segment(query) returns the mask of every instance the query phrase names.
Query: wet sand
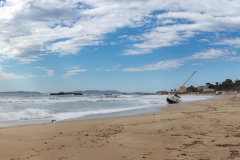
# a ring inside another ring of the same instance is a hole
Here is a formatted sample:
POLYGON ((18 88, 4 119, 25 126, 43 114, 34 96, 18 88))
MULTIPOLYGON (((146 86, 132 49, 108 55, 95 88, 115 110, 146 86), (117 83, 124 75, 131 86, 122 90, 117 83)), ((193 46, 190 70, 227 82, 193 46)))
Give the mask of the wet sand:
POLYGON ((171 160, 175 159, 180 160, 201 160, 240 159, 240 96, 223 96, 219 98, 185 104, 177 106, 166 107, 163 111, 149 114, 138 115, 132 116, 79 121, 44 124, 39 125, 21 126, 5 128, 0 128, 0 160, 24 160, 28 159, 33 160, 91 160, 139 160, 143 159, 156 160, 171 160))

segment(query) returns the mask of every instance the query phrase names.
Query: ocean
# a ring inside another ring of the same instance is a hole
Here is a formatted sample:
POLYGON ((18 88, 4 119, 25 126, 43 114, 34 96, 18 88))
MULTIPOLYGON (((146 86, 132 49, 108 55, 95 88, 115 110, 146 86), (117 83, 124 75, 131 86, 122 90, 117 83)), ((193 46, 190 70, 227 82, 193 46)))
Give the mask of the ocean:
MULTIPOLYGON (((23 125, 41 123, 48 123, 52 121, 65 121, 70 120, 85 119, 101 117, 109 117, 131 115, 143 113, 153 112, 159 110, 163 107, 166 107, 167 105, 166 99, 167 95, 83 95, 81 96, 77 95, 51 96, 48 94, 0 94, 0 127, 19 125, 23 125)), ((202 100, 212 98, 212 96, 192 95, 182 95, 181 101, 188 102, 202 100)))

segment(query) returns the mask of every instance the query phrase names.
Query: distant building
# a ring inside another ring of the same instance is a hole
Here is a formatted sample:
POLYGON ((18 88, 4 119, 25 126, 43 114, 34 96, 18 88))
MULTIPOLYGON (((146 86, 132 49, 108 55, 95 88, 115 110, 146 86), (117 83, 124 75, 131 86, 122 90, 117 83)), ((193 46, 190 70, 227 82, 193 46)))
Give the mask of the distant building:
POLYGON ((169 91, 164 90, 156 92, 156 94, 162 94, 160 95, 165 94, 169 94, 169 91))
POLYGON ((215 94, 218 95, 223 95, 228 94, 224 91, 216 91, 215 94))
POLYGON ((178 91, 180 93, 187 93, 188 92, 185 86, 181 86, 178 91))
POLYGON ((218 95, 235 95, 239 93, 236 91, 216 91, 215 94, 218 95))
POLYGON ((215 89, 212 89, 205 86, 200 86, 198 87, 197 88, 198 93, 199 92, 206 93, 215 93, 215 89))

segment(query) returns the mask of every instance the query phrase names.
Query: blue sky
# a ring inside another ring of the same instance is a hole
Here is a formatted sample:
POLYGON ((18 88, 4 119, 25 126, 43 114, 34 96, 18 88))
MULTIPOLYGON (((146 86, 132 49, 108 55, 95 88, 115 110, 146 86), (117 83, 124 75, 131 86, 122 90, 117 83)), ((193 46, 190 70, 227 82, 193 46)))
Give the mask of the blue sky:
POLYGON ((207 82, 214 83, 223 81, 228 78, 233 80, 240 79, 240 55, 239 51, 240 45, 240 3, 236 0, 208 0, 202 1, 190 0, 173 0, 169 1, 163 0, 136 0, 132 1, 124 0, 53 0, 49 1, 41 0, 36 1, 30 0, 7 0, 0 2, 0 91, 17 91, 22 90, 46 92, 71 91, 92 89, 105 90, 109 89, 127 92, 141 91, 146 92, 155 92, 159 90, 165 90, 178 89, 196 69, 197 73, 187 84, 196 86, 203 85, 207 82))

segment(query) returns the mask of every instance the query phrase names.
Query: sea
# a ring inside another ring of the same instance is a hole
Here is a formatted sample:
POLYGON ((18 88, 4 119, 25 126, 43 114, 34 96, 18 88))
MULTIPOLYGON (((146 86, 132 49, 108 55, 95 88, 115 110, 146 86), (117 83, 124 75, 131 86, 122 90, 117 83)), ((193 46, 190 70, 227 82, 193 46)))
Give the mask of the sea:
MULTIPOLYGON (((121 116, 133 115, 138 114, 156 112, 162 109, 160 108, 172 106, 167 104, 166 99, 167 95, 142 95, 138 94, 124 95, 80 95, 61 95, 37 94, 0 94, 0 127, 4 127, 20 125, 26 125, 31 124, 59 122, 64 121, 75 120, 90 119, 110 117, 121 116)), ((212 96, 202 95, 181 95, 182 102, 189 102, 203 100, 207 99, 212 98, 212 96)))

